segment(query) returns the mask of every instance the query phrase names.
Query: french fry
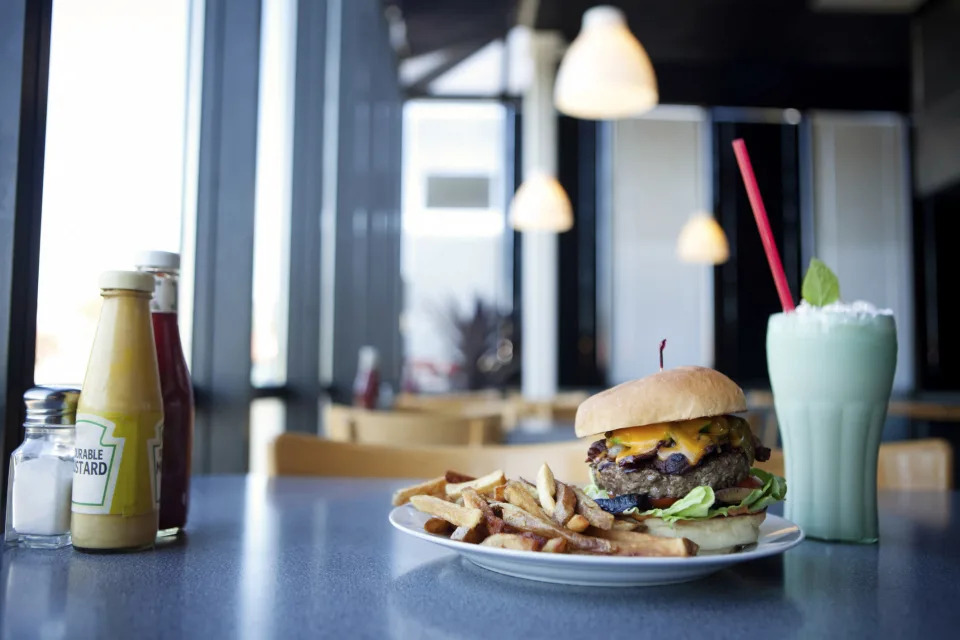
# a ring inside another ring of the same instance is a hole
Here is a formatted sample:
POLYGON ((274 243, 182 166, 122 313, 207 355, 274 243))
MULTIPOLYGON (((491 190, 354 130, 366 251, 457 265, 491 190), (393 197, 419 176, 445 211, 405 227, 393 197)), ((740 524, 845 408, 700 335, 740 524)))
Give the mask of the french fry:
POLYGON ((536 541, 535 542, 536 544, 533 550, 538 551, 542 550, 543 546, 547 543, 549 539, 539 535, 529 532, 522 532, 517 535, 536 541))
POLYGON ((487 501, 482 497, 473 489, 465 489, 462 496, 464 501, 465 506, 478 509, 482 512, 485 525, 489 534, 496 534, 504 532, 506 525, 500 517, 496 516, 487 501))
POLYGON ((577 513, 584 516, 588 521, 593 526, 603 530, 609 530, 613 527, 614 516, 601 508, 579 488, 571 485, 571 487, 577 498, 577 513))
POLYGON ((628 520, 615 519, 612 526, 612 530, 635 531, 645 527, 639 522, 632 519, 628 520))
POLYGON ((448 534, 453 530, 453 526, 448 522, 440 518, 433 517, 426 521, 423 526, 424 530, 433 534, 448 534))
POLYGON ((570 487, 562 482, 556 481, 556 506, 553 513, 553 520, 563 527, 567 523, 575 513, 577 501, 576 495, 570 487))
POLYGON ((458 527, 475 528, 482 519, 482 513, 479 509, 460 506, 437 497, 421 495, 415 495, 409 498, 414 507, 420 511, 442 519, 458 527))
POLYGON ((480 543, 484 538, 484 534, 481 530, 481 526, 471 527, 460 526, 456 528, 450 536, 451 540, 474 544, 480 543))
POLYGON ((469 488, 473 489, 479 493, 484 493, 493 491, 496 486, 504 484, 506 479, 502 470, 496 470, 494 472, 473 480, 465 482, 446 485, 445 491, 448 498, 454 498, 459 497, 464 489, 469 488))
POLYGON ((517 534, 502 533, 489 536, 480 545, 505 549, 518 550, 533 551, 537 550, 537 540, 517 534))
POLYGON ((535 484, 523 478, 520 478, 519 482, 528 492, 535 500, 539 500, 539 496, 537 488, 535 484))
POLYGON ((563 537, 574 548, 593 552, 611 554, 616 548, 611 541, 599 538, 586 536, 567 530, 511 504, 503 503, 501 507, 503 520, 508 524, 522 531, 528 531, 547 538, 563 537))
POLYGON ((578 487, 557 481, 548 465, 544 463, 538 471, 535 484, 523 479, 508 480, 500 469, 477 479, 450 469, 444 476, 395 491, 392 502, 398 506, 409 502, 416 509, 431 516, 423 525, 424 530, 432 534, 449 535, 451 540, 505 549, 539 551, 550 553, 577 553, 634 556, 683 557, 696 555, 699 546, 685 538, 669 538, 644 533, 643 517, 621 515, 617 517, 603 510, 578 487))
POLYGON ((469 482, 477 479, 473 476, 468 475, 452 470, 448 470, 445 474, 446 482, 451 484, 469 482))
POLYGON ((577 532, 583 532, 590 524, 588 520, 581 514, 576 514, 569 519, 565 526, 572 531, 577 532))
POLYGON ((547 518, 549 517, 541 508, 535 497, 531 496, 522 483, 512 480, 507 482, 504 493, 507 502, 517 506, 529 513, 539 518, 547 518))
POLYGON ((546 542, 541 550, 542 552, 555 553, 566 553, 567 541, 563 538, 557 537, 559 538, 552 538, 546 542))
POLYGON ((618 530, 596 531, 598 538, 613 542, 616 547, 615 553, 619 555, 640 556, 685 557, 696 555, 699 547, 693 542, 685 538, 668 538, 638 532, 618 530))
POLYGON ((399 506, 408 502, 412 496, 419 495, 443 496, 447 482, 445 478, 441 476, 422 483, 397 490, 393 495, 392 504, 395 506, 399 506))
POLYGON ((556 507, 556 502, 554 498, 556 491, 555 479, 551 470, 545 462, 541 466, 538 472, 536 485, 540 504, 547 515, 553 515, 556 507))

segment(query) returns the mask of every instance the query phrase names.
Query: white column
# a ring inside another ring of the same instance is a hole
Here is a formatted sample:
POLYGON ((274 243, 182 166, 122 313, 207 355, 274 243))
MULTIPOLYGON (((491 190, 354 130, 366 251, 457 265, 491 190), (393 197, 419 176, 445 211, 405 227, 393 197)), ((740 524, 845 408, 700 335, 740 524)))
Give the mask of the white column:
MULTIPOLYGON (((524 232, 522 242, 522 394, 526 400, 548 400, 556 395, 558 374, 557 357, 558 313, 557 234, 550 232, 524 232)), ((556 115, 553 105, 553 93, 556 70, 563 42, 559 34, 552 32, 535 32, 532 36, 531 48, 534 64, 534 77, 523 98, 522 126, 523 178, 538 170, 555 176, 557 168, 557 138, 556 115)))

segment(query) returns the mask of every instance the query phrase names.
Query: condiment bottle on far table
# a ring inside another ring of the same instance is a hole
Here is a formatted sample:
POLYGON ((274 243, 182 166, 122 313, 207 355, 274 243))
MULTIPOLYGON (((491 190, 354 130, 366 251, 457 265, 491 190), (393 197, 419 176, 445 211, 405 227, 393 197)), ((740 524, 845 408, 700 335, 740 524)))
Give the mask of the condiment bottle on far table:
POLYGON ((159 369, 164 415, 163 450, 159 523, 160 535, 176 535, 185 525, 187 520, 194 421, 194 401, 191 381, 182 346, 178 324, 177 312, 180 257, 175 253, 159 251, 142 252, 137 261, 137 269, 154 277, 154 296, 150 305, 159 369))
POLYGON ((154 289, 154 279, 151 275, 130 271, 108 271, 101 275, 99 282, 103 299, 99 321, 78 405, 72 500, 72 541, 75 548, 86 551, 114 551, 152 547, 157 537, 162 453, 163 407, 149 303, 154 289))
POLYGON ((377 350, 371 346, 360 347, 358 361, 358 368, 353 390, 354 406, 370 409, 376 408, 378 402, 380 381, 379 368, 379 356, 377 350))
POLYGON ((29 389, 24 395, 26 410, 24 442, 11 454, 9 476, 5 541, 25 547, 52 549, 68 546, 70 542, 71 492, 74 463, 74 426, 80 389, 66 386, 42 386, 29 389))

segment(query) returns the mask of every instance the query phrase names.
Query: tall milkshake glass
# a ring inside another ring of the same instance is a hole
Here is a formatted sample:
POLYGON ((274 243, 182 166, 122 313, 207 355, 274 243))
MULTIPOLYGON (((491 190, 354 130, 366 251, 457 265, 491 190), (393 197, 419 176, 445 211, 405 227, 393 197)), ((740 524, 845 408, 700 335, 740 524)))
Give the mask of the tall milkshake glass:
POLYGON ((768 369, 783 443, 789 492, 785 505, 785 516, 801 526, 809 538, 873 544, 878 540, 877 500, 877 466, 878 452, 896 365, 897 345, 893 313, 881 311, 866 303, 839 304, 815 307, 802 303, 795 312, 774 314, 769 318, 767 336, 768 369))

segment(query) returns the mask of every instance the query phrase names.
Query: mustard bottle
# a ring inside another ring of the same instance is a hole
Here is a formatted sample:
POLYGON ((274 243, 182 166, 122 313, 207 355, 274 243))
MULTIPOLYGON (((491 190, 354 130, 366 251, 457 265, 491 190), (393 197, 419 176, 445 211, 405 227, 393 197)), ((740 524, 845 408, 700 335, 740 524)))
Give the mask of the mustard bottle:
POLYGON ((162 447, 163 407, 149 303, 154 287, 154 278, 149 274, 125 271, 109 271, 101 275, 99 283, 103 300, 100 317, 77 409, 71 526, 73 547, 83 551, 135 550, 152 546, 157 536, 162 447))

